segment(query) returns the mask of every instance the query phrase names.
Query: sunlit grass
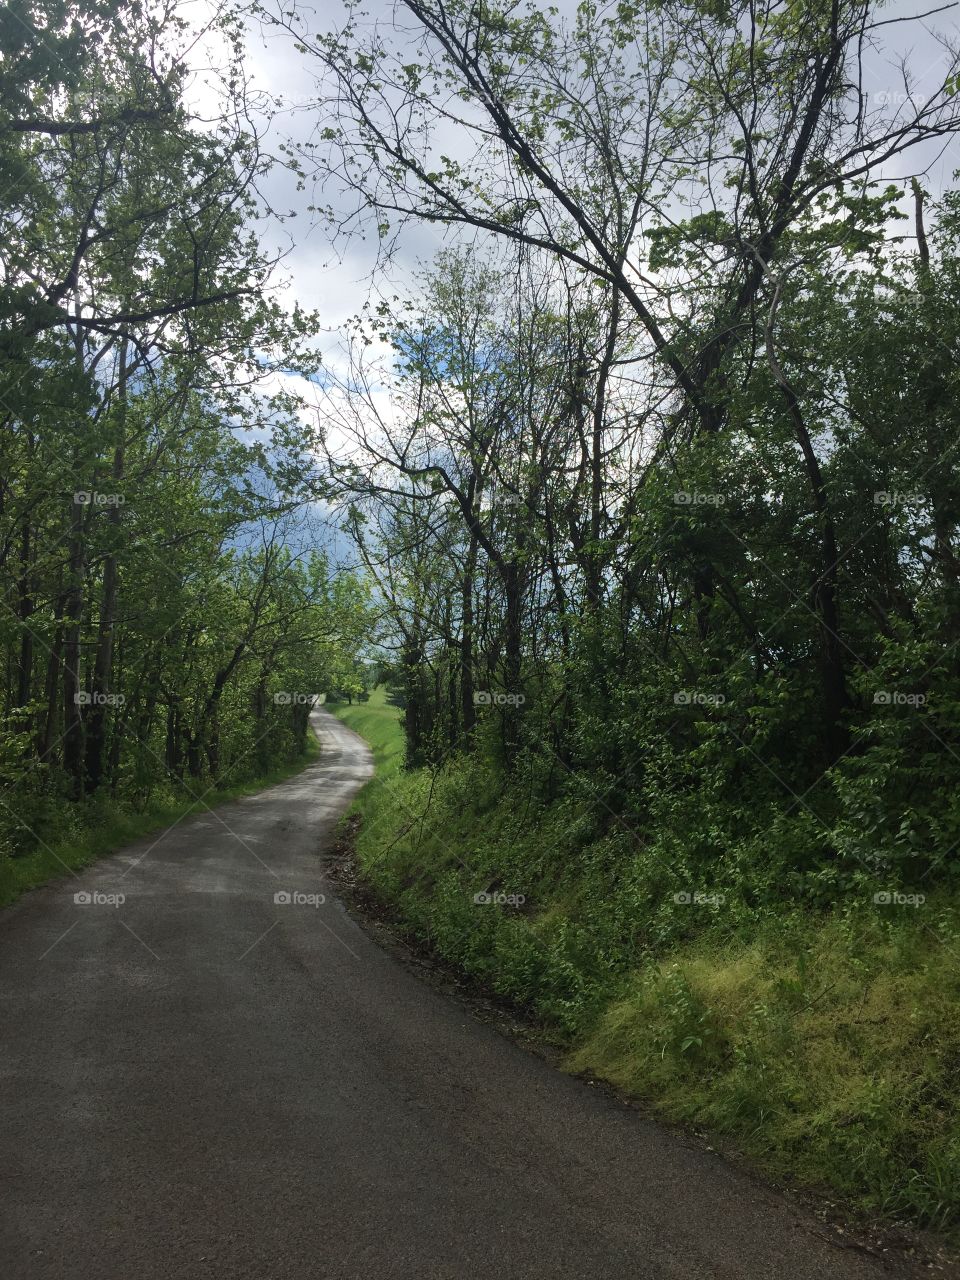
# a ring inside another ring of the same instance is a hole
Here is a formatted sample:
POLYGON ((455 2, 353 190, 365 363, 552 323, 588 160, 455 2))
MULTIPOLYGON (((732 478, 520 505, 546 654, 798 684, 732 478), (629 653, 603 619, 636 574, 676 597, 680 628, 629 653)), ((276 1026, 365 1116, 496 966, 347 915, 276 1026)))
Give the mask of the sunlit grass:
POLYGON ((365 848, 374 848, 381 834, 381 814, 388 823, 394 811, 404 813, 399 801, 398 783, 402 776, 405 751, 401 709, 388 701, 388 692, 382 687, 373 691, 367 702, 343 703, 327 703, 327 709, 367 741, 373 752, 376 773, 359 793, 349 811, 350 815, 360 815, 362 822, 361 840, 365 848))
POLYGON ((389 702, 386 688, 379 687, 370 694, 368 701, 350 704, 327 702, 326 708, 367 741, 372 747, 378 776, 382 779, 392 776, 402 768, 404 755, 404 742, 401 719, 402 713, 399 707, 389 702))

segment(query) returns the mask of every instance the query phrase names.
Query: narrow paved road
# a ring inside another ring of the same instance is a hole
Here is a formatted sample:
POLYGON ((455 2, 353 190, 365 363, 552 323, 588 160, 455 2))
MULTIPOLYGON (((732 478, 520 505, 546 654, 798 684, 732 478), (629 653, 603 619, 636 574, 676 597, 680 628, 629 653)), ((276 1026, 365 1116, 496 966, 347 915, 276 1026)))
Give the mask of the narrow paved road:
POLYGON ((804 1214, 721 1162, 512 1045, 379 949, 333 899, 318 857, 347 802, 372 770, 366 746, 326 712, 313 713, 325 745, 321 760, 293 780, 142 841, 73 878, 31 893, 0 917, 0 1187, 3 1212, 0 1271, 5 1280, 308 1280, 471 1280, 474 1276, 614 1280, 730 1277, 855 1280, 891 1275, 879 1262, 827 1243, 804 1214), (303 898, 276 903, 277 892, 303 898))

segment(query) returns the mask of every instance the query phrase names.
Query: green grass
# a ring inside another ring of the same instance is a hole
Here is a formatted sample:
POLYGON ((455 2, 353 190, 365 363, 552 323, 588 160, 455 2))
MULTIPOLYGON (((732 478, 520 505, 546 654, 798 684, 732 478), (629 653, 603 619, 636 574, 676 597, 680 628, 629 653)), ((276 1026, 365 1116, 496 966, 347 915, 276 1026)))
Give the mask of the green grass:
POLYGON ((960 893, 937 890, 920 908, 876 906, 868 894, 850 890, 825 910, 782 899, 754 913, 673 906, 672 896, 616 832, 601 835, 577 805, 538 806, 521 787, 509 789, 480 761, 457 761, 440 773, 403 772, 400 716, 379 694, 366 705, 330 708, 372 743, 381 772, 361 795, 357 859, 370 886, 393 905, 406 928, 490 990, 530 1012, 566 1050, 566 1068, 604 1078, 674 1120, 725 1135, 762 1168, 790 1183, 825 1189, 877 1219, 908 1222, 958 1235, 960 1221, 960 893), (474 903, 474 894, 492 886, 527 898, 521 909, 474 903))
POLYGON ((886 921, 864 909, 813 919, 796 914, 748 939, 698 938, 633 973, 590 1030, 573 1045, 568 1066, 600 1075, 632 1094, 652 1100, 668 1117, 730 1135, 776 1174, 796 1184, 825 1185, 877 1216, 954 1232, 960 1223, 960 1113, 954 1088, 960 1052, 957 902, 948 896, 928 904, 926 918, 886 921))
POLYGON ((75 832, 71 837, 45 844, 25 856, 0 858, 0 907, 8 905, 26 891, 72 871, 76 871, 138 839, 156 833, 188 816, 255 793, 298 774, 320 756, 320 745, 311 729, 305 752, 298 759, 276 767, 263 775, 223 789, 207 790, 206 783, 197 788, 201 800, 183 796, 158 802, 141 811, 102 807, 91 825, 75 832))
POLYGON ((386 832, 380 822, 391 822, 394 809, 391 797, 396 795, 395 783, 403 768, 405 749, 401 709, 387 702, 387 691, 381 687, 371 693, 368 701, 349 705, 345 703, 326 703, 328 710, 367 741, 372 748, 376 773, 358 794, 349 811, 349 815, 359 815, 368 841, 375 839, 374 833, 386 832))

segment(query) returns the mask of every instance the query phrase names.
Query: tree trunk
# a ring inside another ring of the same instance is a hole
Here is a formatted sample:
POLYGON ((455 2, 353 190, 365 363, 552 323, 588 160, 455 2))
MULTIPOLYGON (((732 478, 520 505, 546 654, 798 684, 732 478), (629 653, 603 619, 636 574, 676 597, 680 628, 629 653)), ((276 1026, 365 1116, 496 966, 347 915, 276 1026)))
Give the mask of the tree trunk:
POLYGON ((31 590, 30 572, 32 557, 31 524, 27 518, 23 523, 21 531, 20 562, 20 575, 17 586, 18 598, 18 614, 21 629, 16 700, 16 706, 21 707, 30 704, 32 692, 33 638, 30 621, 35 608, 31 590))
MULTIPOLYGON (((87 724, 86 770, 89 789, 95 791, 102 779, 108 719, 108 705, 113 665, 113 652, 119 583, 119 570, 116 549, 118 545, 121 526, 121 506, 115 501, 108 511, 110 550, 104 562, 100 615, 92 684, 93 698, 87 724)), ((128 369, 127 364, 128 343, 125 338, 120 344, 116 438, 112 470, 115 499, 124 475, 128 369)))
POLYGON ((72 499, 69 516, 70 533, 65 613, 65 637, 63 655, 62 702, 64 727, 63 744, 63 766, 70 780, 74 797, 79 798, 83 792, 83 717, 80 703, 81 689, 80 671, 82 614, 84 602, 85 549, 83 523, 85 506, 72 499))

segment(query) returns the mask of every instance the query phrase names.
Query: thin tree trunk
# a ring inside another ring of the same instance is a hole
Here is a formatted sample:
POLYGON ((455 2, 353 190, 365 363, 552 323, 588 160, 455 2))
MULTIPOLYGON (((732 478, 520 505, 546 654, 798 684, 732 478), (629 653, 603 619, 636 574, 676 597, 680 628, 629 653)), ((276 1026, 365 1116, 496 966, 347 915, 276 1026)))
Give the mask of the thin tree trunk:
POLYGON ((826 743, 829 760, 835 760, 846 748, 847 734, 841 718, 850 704, 847 687, 840 635, 837 596, 838 545, 821 468, 806 426, 798 396, 783 373, 776 356, 773 335, 773 328, 782 285, 777 282, 766 326, 766 346, 768 363, 781 390, 803 456, 812 493, 820 537, 819 560, 813 586, 813 599, 820 630, 821 668, 826 743))
MULTIPOLYGON (((119 570, 117 552, 121 523, 121 506, 115 500, 108 514, 110 549, 104 562, 100 615, 92 685, 93 699, 88 719, 86 761, 87 780, 91 792, 101 783, 108 721, 108 700, 110 693, 119 584, 119 570)), ((112 472, 115 499, 124 476, 128 370, 127 363, 128 342, 125 338, 120 344, 116 436, 112 472)))
POLYGON ((84 602, 85 547, 83 522, 85 507, 72 498, 69 515, 70 533, 65 613, 65 633, 62 674, 64 736, 63 741, 63 763, 65 771, 70 779, 74 796, 79 797, 83 792, 83 718, 80 703, 81 686, 80 673, 82 615, 84 602))
POLYGON ((477 556, 477 538, 471 533, 465 565, 461 591, 462 599, 462 629, 460 675, 461 712, 464 745, 469 748, 476 722, 476 714, 474 702, 475 688, 473 665, 474 661, 474 584, 477 556))
POLYGON ((22 707, 30 704, 32 693, 33 646, 33 636, 30 621, 35 608, 31 588, 32 534, 29 519, 24 519, 21 532, 20 559, 21 570, 17 586, 18 596, 18 615, 21 629, 16 700, 16 705, 22 707))

